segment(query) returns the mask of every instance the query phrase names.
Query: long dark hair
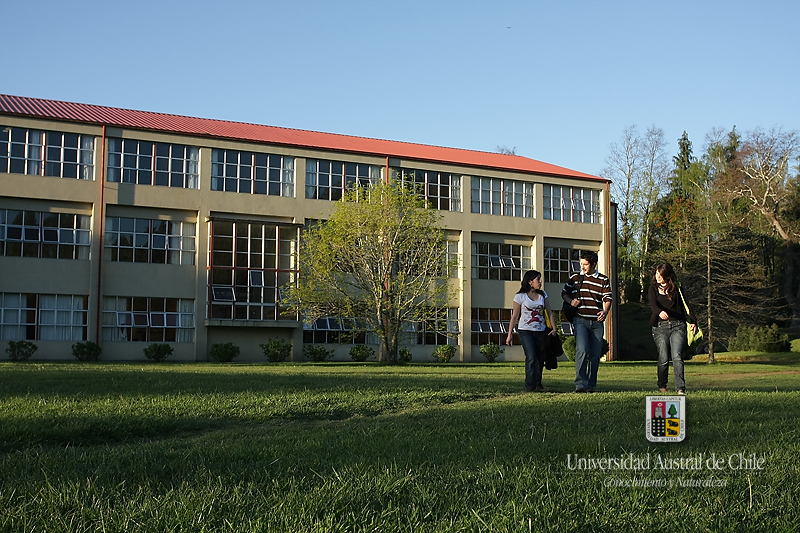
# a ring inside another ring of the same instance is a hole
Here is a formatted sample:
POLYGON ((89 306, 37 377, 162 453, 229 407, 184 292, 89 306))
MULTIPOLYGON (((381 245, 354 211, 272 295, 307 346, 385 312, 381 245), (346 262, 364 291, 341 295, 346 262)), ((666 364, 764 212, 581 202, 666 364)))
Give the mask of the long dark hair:
MULTIPOLYGON (((521 286, 517 293, 528 293, 531 289, 530 282, 537 278, 541 278, 541 272, 534 270, 529 270, 524 273, 521 283, 521 286)), ((544 291, 538 289, 534 291, 543 296, 544 296, 544 291)))
MULTIPOLYGON (((677 278, 672 265, 666 262, 663 262, 656 267, 656 271, 661 275, 666 285, 665 288, 665 292, 669 299, 671 300, 675 299, 675 295, 677 290, 677 278)), ((654 274, 654 283, 656 283, 654 274)))

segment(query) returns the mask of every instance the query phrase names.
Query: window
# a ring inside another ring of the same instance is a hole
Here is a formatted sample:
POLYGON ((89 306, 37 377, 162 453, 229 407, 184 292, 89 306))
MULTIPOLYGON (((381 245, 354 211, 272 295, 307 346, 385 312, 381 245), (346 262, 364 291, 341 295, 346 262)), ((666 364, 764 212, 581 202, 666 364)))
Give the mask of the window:
POLYGON ((554 292, 556 289, 560 292, 563 284, 567 282, 572 275, 580 272, 580 266, 579 257, 582 250, 577 249, 553 247, 545 247, 544 252, 544 262, 543 282, 550 283, 560 284, 556 287, 552 287, 554 292))
POLYGON ((448 308, 437 310, 430 319, 424 320, 415 324, 416 336, 416 343, 422 345, 458 345, 458 334, 460 330, 458 308, 448 308))
POLYGON ((471 177, 471 211, 474 213, 533 218, 533 183, 497 178, 471 177))
POLYGON ((95 137, 90 135, 44 131, 22 128, 0 127, 0 172, 92 180, 94 172, 93 160, 95 137))
POLYGON ((459 272, 461 264, 461 258, 458 250, 459 242, 447 239, 446 264, 447 268, 444 277, 457 278, 459 277, 459 272))
MULTIPOLYGON (((501 346, 505 344, 508 332, 508 327, 512 313, 512 309, 484 308, 472 308, 471 313, 471 345, 482 345, 493 342, 501 346)), ((520 343, 518 335, 515 331, 512 337, 512 342, 517 345, 520 343)))
POLYGON ((80 341, 87 340, 87 296, 74 295, 24 294, 18 293, 0 293, 0 340, 35 340, 80 341))
POLYGON ((391 178, 405 186, 414 188, 422 196, 426 199, 432 208, 445 211, 461 212, 461 175, 433 171, 397 168, 391 168, 391 178))
POLYGON ((573 187, 550 185, 543 185, 543 219, 590 223, 600 223, 600 191, 573 187))
POLYGON ((530 246, 482 242, 473 241, 471 245, 472 253, 472 279, 486 279, 510 281, 521 281, 523 272, 531 269, 531 262, 530 258, 531 250, 530 246))
POLYGON ((91 216, 85 215, 4 209, 0 209, 0 255, 11 256, 88 260, 91 242, 91 216))
POLYGON ((211 190, 252 194, 258 194, 289 197, 294 197, 294 157, 231 150, 213 149, 212 154, 211 190))
POLYGON ((306 198, 337 201, 341 199, 344 190, 350 190, 356 186, 368 187, 379 182, 381 174, 381 167, 364 164, 312 159, 306 159, 306 198))
POLYGON ((370 331, 365 321, 330 317, 325 317, 308 324, 304 323, 303 328, 303 342, 308 344, 315 343, 340 344, 366 344, 375 345, 379 344, 379 339, 375 333, 370 331))
POLYGON ((133 183, 143 185, 153 185, 195 189, 199 189, 199 173, 198 168, 199 148, 190 146, 129 139, 108 138, 108 172, 107 181, 112 182, 133 183))
POLYGON ((104 259, 108 261, 195 265, 195 223, 188 222, 118 217, 107 217, 104 242, 104 259))
POLYGON ((102 316, 102 337, 104 341, 119 342, 172 342, 189 343, 194 342, 195 314, 194 299, 188 299, 153 297, 104 297, 102 316))
POLYGON ((209 229, 211 236, 209 240, 210 254, 209 281, 210 319, 260 320, 297 320, 297 316, 281 304, 280 287, 295 282, 298 271, 297 253, 299 238, 299 227, 293 226, 244 221, 212 220, 209 229))

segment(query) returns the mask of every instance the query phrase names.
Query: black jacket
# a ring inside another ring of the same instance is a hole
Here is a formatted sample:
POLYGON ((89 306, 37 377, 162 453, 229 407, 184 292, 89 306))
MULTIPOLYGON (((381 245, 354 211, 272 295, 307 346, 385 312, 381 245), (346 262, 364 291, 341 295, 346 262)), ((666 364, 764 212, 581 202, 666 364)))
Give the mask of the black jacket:
POLYGON ((562 341, 558 335, 550 335, 551 328, 546 328, 545 333, 545 368, 549 370, 556 369, 558 366, 557 360, 563 353, 562 341))

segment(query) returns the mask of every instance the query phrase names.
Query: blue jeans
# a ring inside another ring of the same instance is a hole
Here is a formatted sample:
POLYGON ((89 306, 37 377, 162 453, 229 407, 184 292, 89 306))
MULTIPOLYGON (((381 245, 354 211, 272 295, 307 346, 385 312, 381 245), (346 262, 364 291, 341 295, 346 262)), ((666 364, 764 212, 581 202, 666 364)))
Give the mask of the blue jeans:
POLYGON ((525 384, 528 391, 534 390, 537 386, 541 386, 542 375, 545 358, 545 331, 538 331, 518 330, 519 337, 525 354, 525 384))
POLYGON ((576 372, 575 387, 586 389, 596 387, 599 362, 601 356, 604 331, 604 323, 593 320, 589 320, 579 317, 575 317, 573 325, 576 342, 575 365, 576 372))
POLYGON ((676 391, 685 390, 684 369, 684 350, 687 343, 687 327, 685 322, 676 320, 659 321, 658 326, 652 328, 652 335, 658 351, 658 389, 667 388, 669 360, 672 360, 676 391))

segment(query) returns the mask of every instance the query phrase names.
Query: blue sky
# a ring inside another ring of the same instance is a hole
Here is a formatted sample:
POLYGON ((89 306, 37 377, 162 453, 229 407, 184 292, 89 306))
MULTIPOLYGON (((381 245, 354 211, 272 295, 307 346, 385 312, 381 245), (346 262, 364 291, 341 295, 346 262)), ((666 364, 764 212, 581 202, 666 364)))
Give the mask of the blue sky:
POLYGON ((698 154, 711 128, 749 130, 758 127, 800 129, 800 40, 797 36, 800 1, 560 1, 347 1, 84 1, 2 0, 4 52, 0 78, 1 93, 487 151, 514 146, 518 154, 588 173, 600 174, 611 144, 618 141, 625 126, 661 127, 675 154, 679 135, 686 129, 698 154))

